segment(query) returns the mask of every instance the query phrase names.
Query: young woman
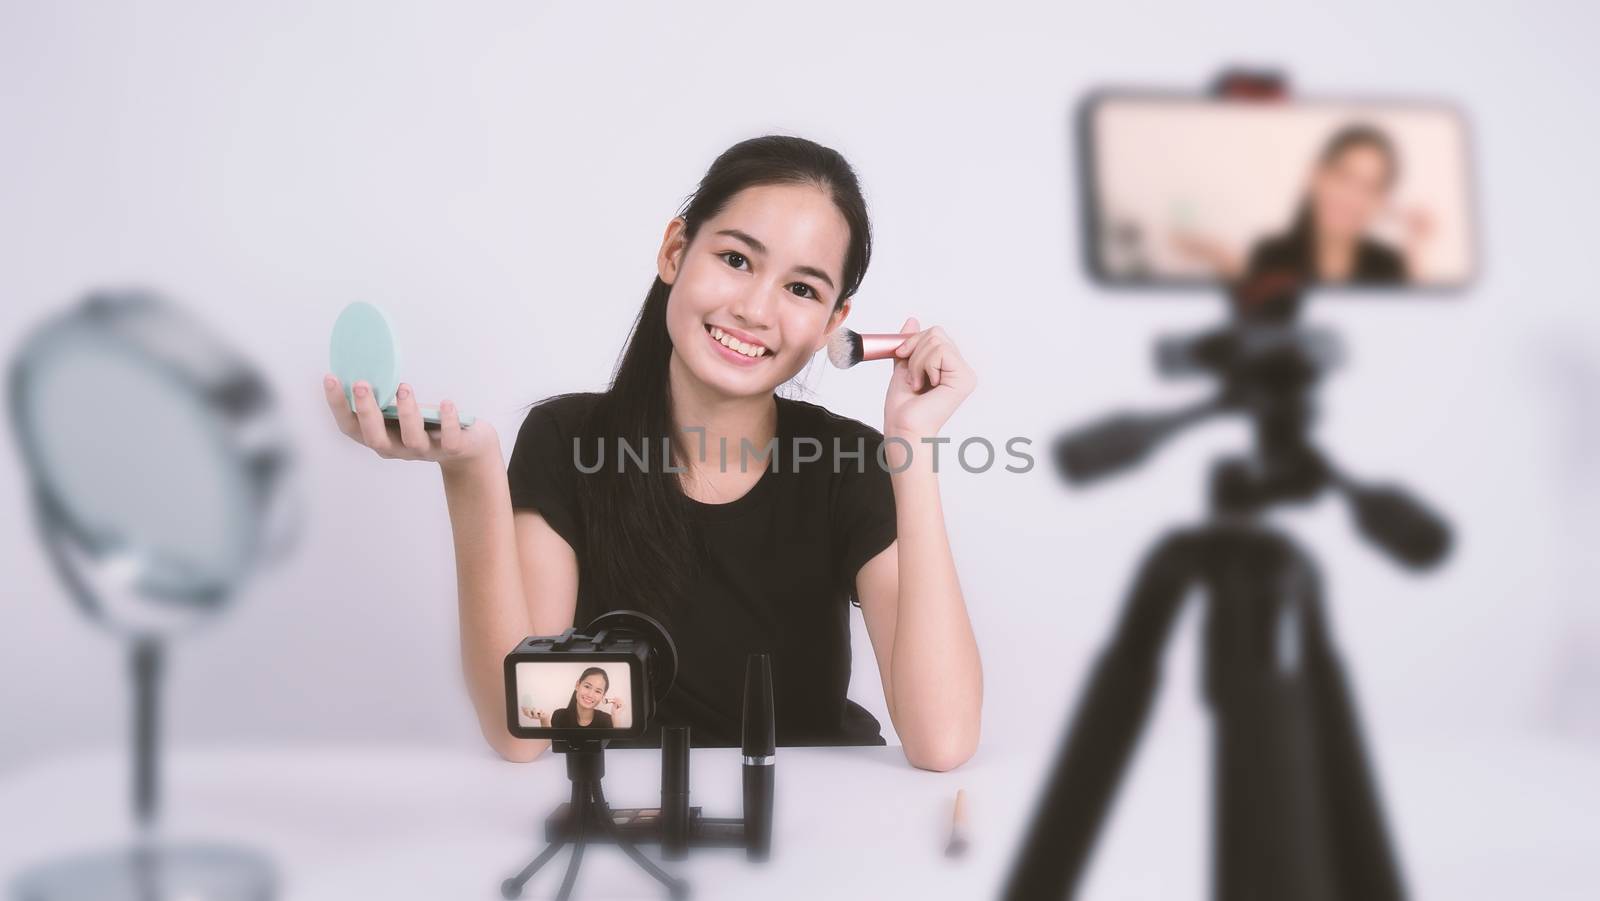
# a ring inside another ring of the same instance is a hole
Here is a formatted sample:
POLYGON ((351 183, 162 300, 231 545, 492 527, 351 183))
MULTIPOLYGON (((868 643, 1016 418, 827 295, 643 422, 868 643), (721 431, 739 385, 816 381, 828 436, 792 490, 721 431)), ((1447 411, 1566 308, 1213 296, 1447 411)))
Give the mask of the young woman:
POLYGON ((550 714, 539 708, 522 708, 524 716, 538 721, 541 727, 553 728, 591 727, 600 729, 627 728, 631 722, 623 716, 624 704, 619 698, 607 698, 604 693, 609 690, 609 678, 603 668, 590 666, 581 673, 568 704, 550 714), (608 712, 597 709, 603 703, 613 708, 608 712))
POLYGON ((1393 284, 1417 280, 1421 247, 1431 231, 1431 219, 1421 210, 1411 210, 1402 216, 1407 237, 1403 247, 1395 247, 1370 235, 1373 225, 1384 214, 1399 173, 1399 156, 1389 136, 1375 127, 1357 124, 1340 128, 1324 144, 1312 166, 1305 191, 1286 230, 1257 242, 1243 262, 1215 243, 1194 235, 1179 236, 1178 248, 1209 263, 1228 279, 1251 278, 1270 273, 1284 273, 1302 284, 1324 283, 1393 284))
POLYGON ((651 724, 686 723, 696 745, 737 745, 746 655, 771 653, 780 744, 883 744, 876 719, 848 699, 851 600, 859 604, 880 670, 886 705, 908 761, 921 768, 946 771, 967 760, 977 747, 982 690, 980 661, 944 526, 932 440, 975 386, 975 375, 944 331, 907 319, 885 399, 882 432, 812 404, 777 396, 774 391, 801 371, 847 318, 870 257, 870 225, 857 178, 839 153, 798 137, 767 136, 738 143, 717 158, 679 214, 668 222, 656 261, 657 272, 607 392, 558 396, 532 408, 519 431, 509 466, 503 466, 498 437, 483 419, 463 431, 453 404, 443 401, 438 431, 424 431, 409 385, 398 389, 399 424, 385 424, 368 387, 357 383, 353 414, 336 379, 325 378, 327 401, 342 430, 382 456, 441 464, 457 559, 463 665, 484 736, 507 759, 532 760, 548 743, 512 738, 503 724, 502 656, 526 636, 556 634, 610 609, 640 609, 665 621, 679 650, 679 678, 651 724))

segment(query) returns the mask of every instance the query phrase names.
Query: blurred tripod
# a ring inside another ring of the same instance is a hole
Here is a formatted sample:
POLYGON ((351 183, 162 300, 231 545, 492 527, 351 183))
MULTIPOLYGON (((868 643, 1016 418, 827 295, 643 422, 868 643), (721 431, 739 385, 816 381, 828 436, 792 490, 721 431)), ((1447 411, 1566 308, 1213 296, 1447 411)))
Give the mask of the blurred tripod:
MULTIPOLYGON (((557 901, 565 901, 571 897, 580 865, 592 834, 596 841, 602 841, 601 834, 617 845, 643 870, 668 889, 670 899, 683 899, 689 896, 689 884, 669 874, 643 854, 613 822, 612 813, 603 793, 602 780, 604 773, 603 741, 572 741, 554 740, 552 750, 566 755, 568 776, 572 783, 572 794, 568 814, 573 835, 567 869, 556 896, 557 901)), ((545 849, 514 876, 503 881, 501 887, 502 898, 518 899, 526 883, 570 842, 564 834, 550 839, 545 849)))
POLYGON ((1404 566, 1425 567, 1443 558, 1451 541, 1446 524, 1398 487, 1365 485, 1344 474, 1309 441, 1315 383, 1339 360, 1339 345, 1330 332, 1297 326, 1300 293, 1259 284, 1235 296, 1231 324, 1211 333, 1160 342, 1157 365, 1166 374, 1206 373, 1221 379, 1215 397, 1166 414, 1119 414, 1065 435, 1056 446, 1056 461, 1071 482, 1086 483, 1135 462, 1174 432, 1215 414, 1242 412, 1254 426, 1252 451, 1218 461, 1211 472, 1209 521, 1162 537, 1142 563, 1111 641, 1096 664, 1005 890, 1006 899, 1068 898, 1076 891, 1097 835, 1150 708, 1157 684, 1159 660, 1174 618, 1191 587, 1200 586, 1206 599, 1203 658, 1205 695, 1212 717, 1212 897, 1224 901, 1381 901, 1405 896, 1400 868, 1385 828, 1375 782, 1365 755, 1355 708, 1323 611, 1321 583, 1313 559, 1286 534, 1263 522, 1262 515, 1276 504, 1309 500, 1330 487, 1349 500, 1361 534, 1404 566))

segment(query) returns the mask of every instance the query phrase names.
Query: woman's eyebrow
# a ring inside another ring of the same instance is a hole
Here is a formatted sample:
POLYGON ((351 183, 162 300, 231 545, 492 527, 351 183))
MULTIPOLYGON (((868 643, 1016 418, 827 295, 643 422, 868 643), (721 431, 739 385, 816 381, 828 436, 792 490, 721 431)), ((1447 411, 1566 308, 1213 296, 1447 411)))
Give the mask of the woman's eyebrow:
POLYGON ((803 274, 812 276, 826 283, 831 290, 836 289, 832 280, 823 270, 807 265, 795 266, 794 271, 803 274))
POLYGON ((729 228, 719 230, 716 234, 729 236, 737 239, 743 242, 755 251, 762 254, 766 254, 768 250, 764 244, 754 237, 738 229, 729 228))
MULTIPOLYGON (((766 246, 756 238, 738 229, 729 228, 718 230, 716 234, 732 237, 743 242, 756 252, 764 255, 768 253, 766 246)), ((836 290, 833 280, 824 270, 808 265, 795 266, 793 271, 816 278, 827 284, 830 289, 836 290)))

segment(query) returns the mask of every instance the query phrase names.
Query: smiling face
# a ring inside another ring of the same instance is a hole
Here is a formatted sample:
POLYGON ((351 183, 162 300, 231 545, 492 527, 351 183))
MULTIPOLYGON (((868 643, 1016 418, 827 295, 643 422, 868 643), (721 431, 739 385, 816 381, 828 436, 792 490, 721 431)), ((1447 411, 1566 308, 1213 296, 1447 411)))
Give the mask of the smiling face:
POLYGON ((760 185, 738 192, 717 215, 700 224, 693 241, 687 241, 682 218, 671 221, 657 261, 661 279, 672 285, 666 312, 667 326, 674 348, 672 367, 716 393, 733 398, 771 393, 779 385, 796 375, 825 343, 826 337, 848 315, 849 301, 839 306, 844 262, 850 239, 849 225, 827 193, 817 185, 760 185))
POLYGON ((1312 195, 1318 233, 1331 239, 1352 240, 1364 234, 1383 206, 1387 198, 1392 175, 1390 159, 1381 149, 1369 143, 1358 143, 1348 147, 1318 169, 1313 179, 1312 195))
POLYGON ((593 710, 604 699, 604 694, 608 687, 608 681, 603 674, 591 674, 579 680, 575 688, 578 706, 593 710))

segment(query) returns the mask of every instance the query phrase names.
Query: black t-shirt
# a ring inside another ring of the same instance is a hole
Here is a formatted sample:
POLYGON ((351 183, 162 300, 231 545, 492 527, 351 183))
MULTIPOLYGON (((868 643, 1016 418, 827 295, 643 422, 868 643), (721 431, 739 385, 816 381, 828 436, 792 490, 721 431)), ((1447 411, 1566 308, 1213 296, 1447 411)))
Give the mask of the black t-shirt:
MULTIPOLYGON (((550 718, 551 728, 564 728, 583 727, 576 719, 575 713, 568 707, 563 707, 554 711, 550 718)), ((609 729, 614 728, 611 715, 603 711, 595 710, 591 722, 586 728, 609 729)))
MULTIPOLYGON (((1296 240, 1291 234, 1260 240, 1253 248, 1246 269, 1247 278, 1271 271, 1287 272, 1308 283, 1319 282, 1316 265, 1304 241, 1296 240)), ((1349 276, 1345 281, 1355 284, 1397 284, 1409 279, 1405 258, 1396 250, 1374 239, 1364 237, 1359 240, 1349 276)))
MULTIPOLYGON (((746 655, 763 651, 772 655, 778 742, 785 745, 885 744, 877 719, 846 697, 851 667, 850 620, 856 575, 863 564, 889 546, 896 538, 894 500, 889 475, 880 463, 881 432, 813 404, 775 396, 778 411, 776 464, 768 463, 755 485, 734 502, 709 504, 686 498, 691 525, 703 538, 708 552, 671 627, 680 662, 676 683, 659 706, 641 746, 658 746, 660 725, 689 725, 694 746, 739 745, 746 655)), ((574 625, 580 627, 607 610, 629 608, 625 599, 596 598, 581 576, 588 556, 606 550, 586 548, 579 462, 592 469, 598 457, 596 440, 583 430, 598 394, 571 394, 548 399, 530 410, 519 431, 507 471, 513 508, 534 508, 576 552, 581 572, 574 625)), ((738 466, 738 448, 729 447, 729 466, 738 466)), ((719 450, 710 446, 707 457, 715 462, 719 450)), ((761 454, 755 454, 748 465, 760 466, 761 454)), ((614 471, 616 457, 602 459, 614 471)))

